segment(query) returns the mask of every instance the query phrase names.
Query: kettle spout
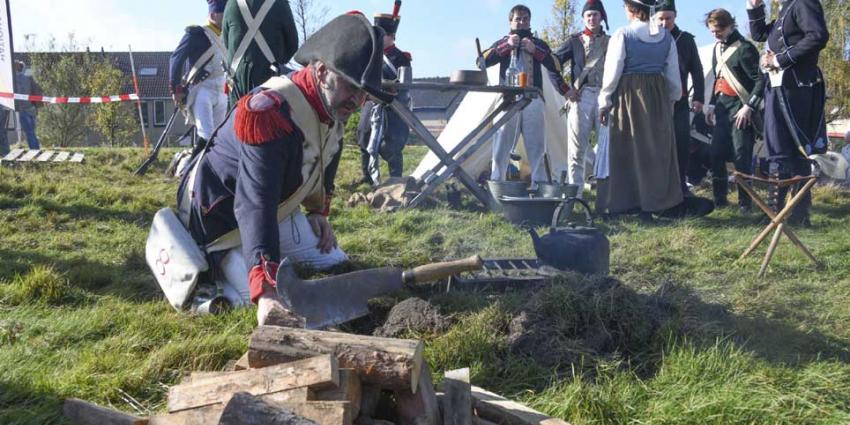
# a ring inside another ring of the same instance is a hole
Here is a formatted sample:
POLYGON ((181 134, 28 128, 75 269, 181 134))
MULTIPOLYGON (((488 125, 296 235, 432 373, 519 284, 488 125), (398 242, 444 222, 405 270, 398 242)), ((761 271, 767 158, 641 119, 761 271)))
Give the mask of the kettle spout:
POLYGON ((535 230, 535 229, 529 226, 527 229, 532 239, 535 252, 539 259, 541 254, 542 249, 541 244, 541 239, 535 230))

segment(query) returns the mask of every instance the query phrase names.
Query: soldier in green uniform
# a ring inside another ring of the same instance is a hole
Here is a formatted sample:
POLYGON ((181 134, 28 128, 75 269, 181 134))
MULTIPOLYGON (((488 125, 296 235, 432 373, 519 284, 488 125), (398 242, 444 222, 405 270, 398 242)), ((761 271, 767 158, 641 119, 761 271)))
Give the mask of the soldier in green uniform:
POLYGON ((293 56, 298 48, 298 34, 288 0, 230 0, 225 8, 223 22, 223 40, 227 50, 227 61, 232 79, 230 83, 230 102, 231 108, 244 95, 273 76, 280 74, 281 69, 293 56), (245 36, 249 34, 255 34, 250 38, 245 36))

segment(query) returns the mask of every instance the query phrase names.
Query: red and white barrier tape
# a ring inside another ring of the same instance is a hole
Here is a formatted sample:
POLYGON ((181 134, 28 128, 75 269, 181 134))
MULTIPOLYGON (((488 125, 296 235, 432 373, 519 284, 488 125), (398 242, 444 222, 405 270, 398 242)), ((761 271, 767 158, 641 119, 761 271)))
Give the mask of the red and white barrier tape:
POLYGON ((4 92, 0 92, 0 98, 13 99, 23 101, 57 104, 81 104, 104 103, 116 102, 133 101, 139 100, 138 94, 126 94, 110 96, 96 97, 59 97, 37 96, 4 92))

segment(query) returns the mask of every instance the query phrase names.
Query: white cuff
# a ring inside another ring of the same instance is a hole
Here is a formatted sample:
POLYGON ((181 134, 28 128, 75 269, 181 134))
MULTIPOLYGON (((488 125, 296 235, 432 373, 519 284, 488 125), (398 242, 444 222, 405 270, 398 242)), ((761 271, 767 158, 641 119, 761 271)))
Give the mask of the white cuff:
POLYGON ((779 65, 778 57, 774 55, 772 60, 773 66, 777 68, 781 68, 780 63, 779 65))

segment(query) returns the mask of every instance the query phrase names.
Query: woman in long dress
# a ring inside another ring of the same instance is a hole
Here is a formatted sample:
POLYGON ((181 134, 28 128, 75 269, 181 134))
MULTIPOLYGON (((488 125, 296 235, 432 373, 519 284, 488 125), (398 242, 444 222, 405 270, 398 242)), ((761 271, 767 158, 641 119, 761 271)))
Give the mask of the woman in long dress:
POLYGON ((609 177, 604 202, 611 214, 639 213, 642 221, 652 221, 652 213, 659 213, 683 203, 683 194, 679 183, 673 117, 673 103, 681 97, 682 91, 676 46, 670 32, 650 22, 657 0, 624 0, 624 9, 630 24, 617 30, 611 37, 606 57, 603 86, 598 97, 601 123, 609 126, 609 177))

